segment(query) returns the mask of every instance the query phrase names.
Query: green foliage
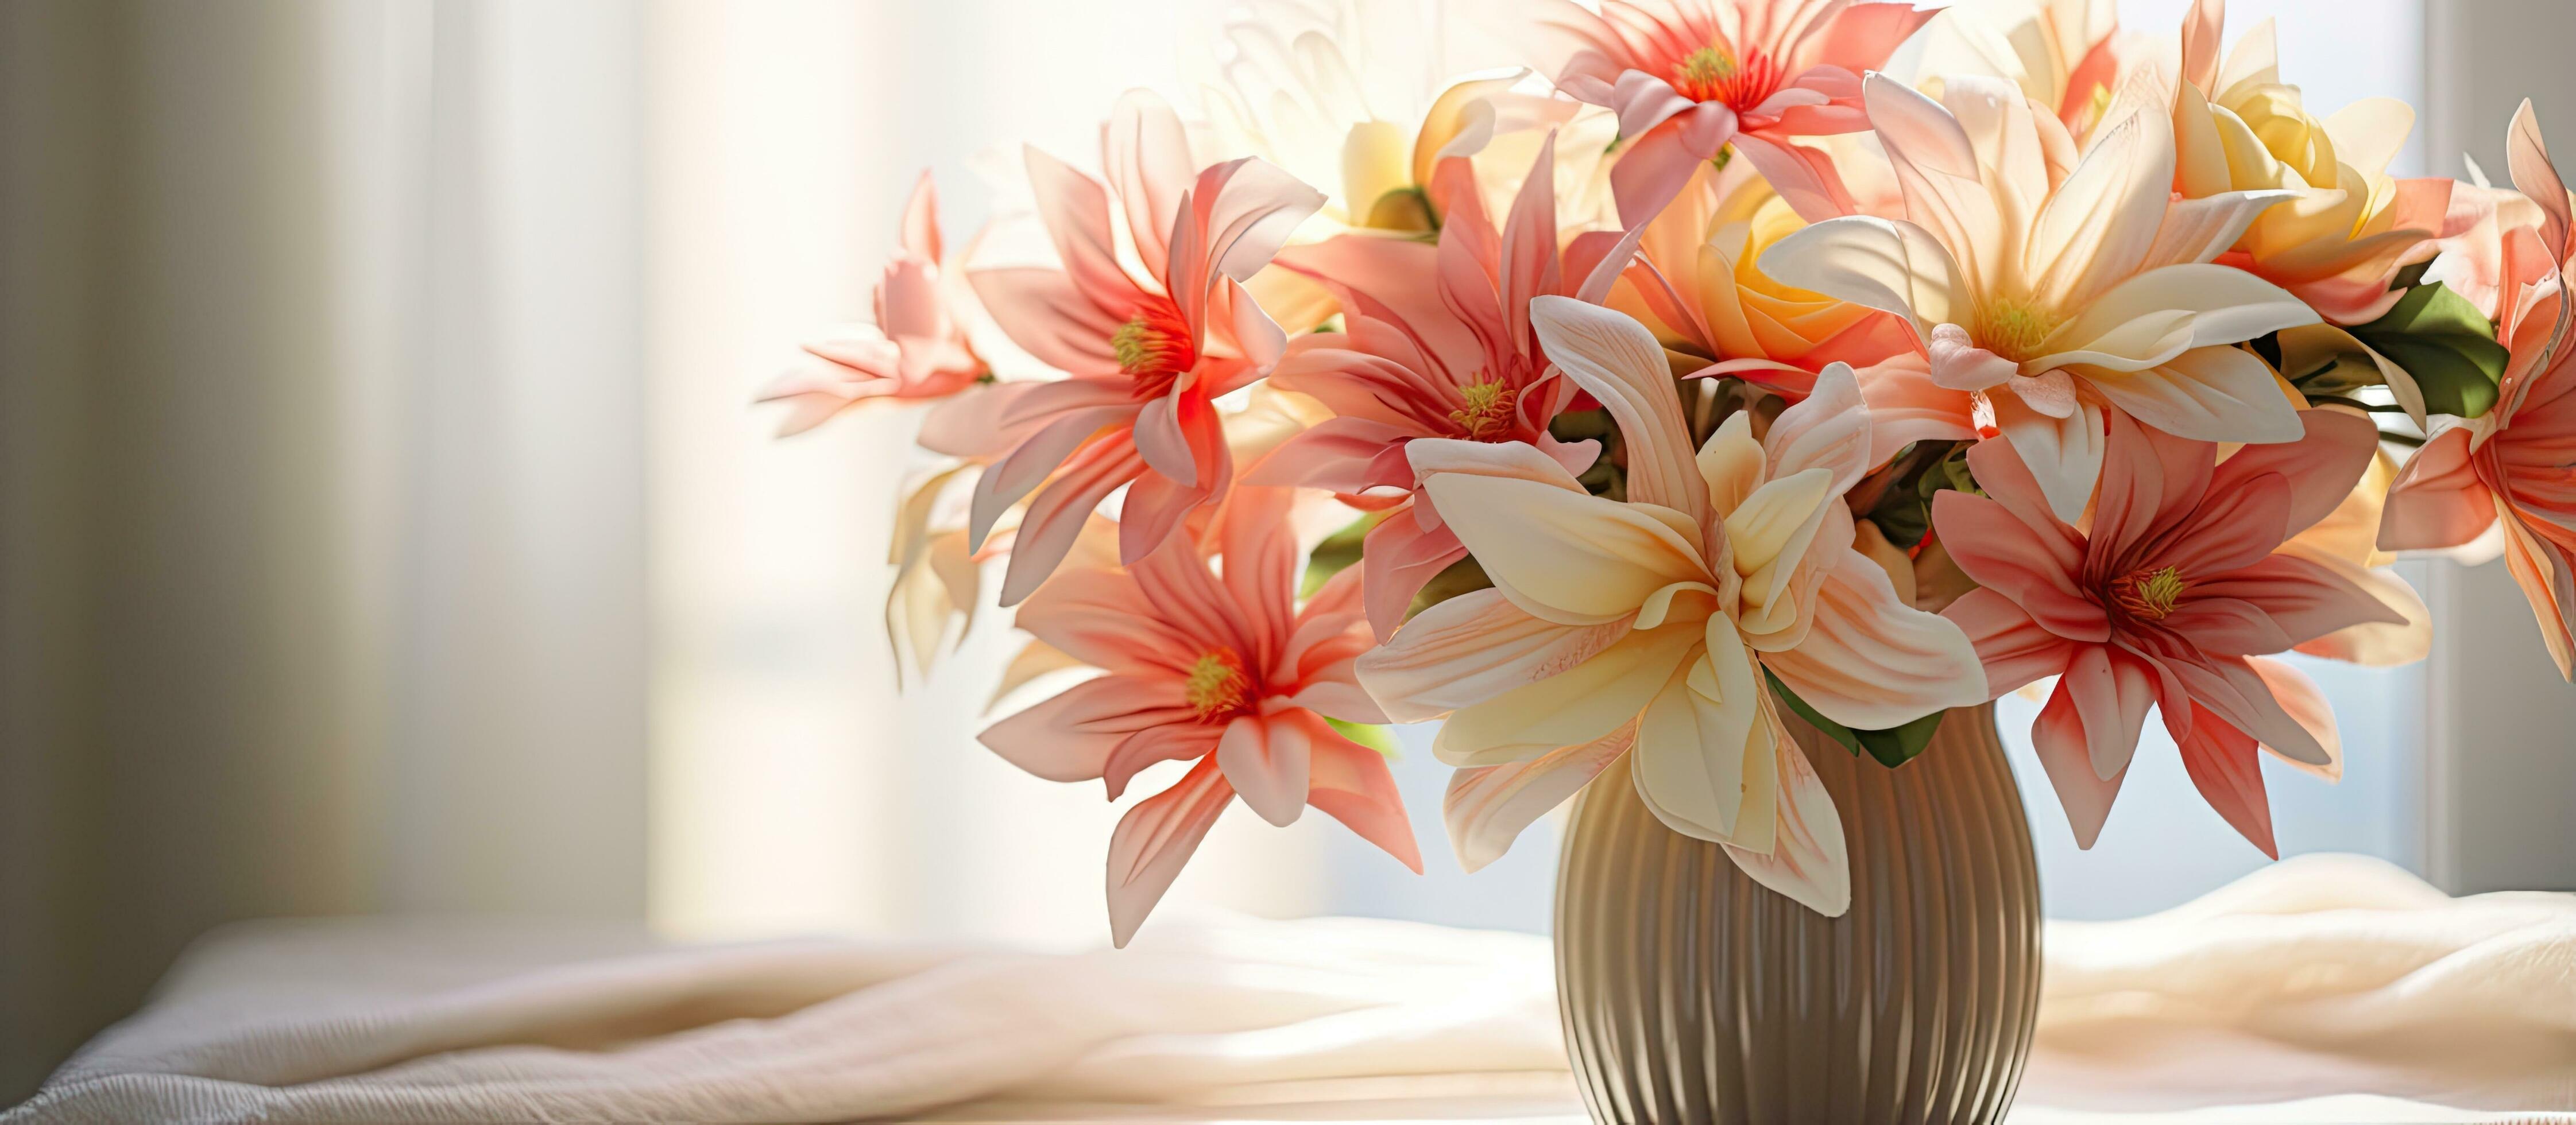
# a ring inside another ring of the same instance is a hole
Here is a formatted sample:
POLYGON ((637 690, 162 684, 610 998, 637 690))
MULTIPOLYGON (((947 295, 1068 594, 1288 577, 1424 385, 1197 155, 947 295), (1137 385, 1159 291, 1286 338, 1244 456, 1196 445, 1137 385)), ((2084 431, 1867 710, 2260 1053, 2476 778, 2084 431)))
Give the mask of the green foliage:
POLYGON ((1874 523, 1889 542, 1905 548, 1921 542, 1930 530, 1931 498, 1944 488, 1978 493, 1965 461, 1967 443, 1945 443, 1941 445, 1911 445, 1895 459, 1901 470, 1897 480, 1882 493, 1874 508, 1863 517, 1874 523))
POLYGON ((1571 443, 1589 440, 1598 441, 1600 451, 1596 460, 1576 478, 1590 494, 1616 500, 1625 500, 1625 483, 1623 447, 1621 436, 1606 410, 1596 409, 1561 413, 1549 423, 1549 434, 1561 442, 1571 443))
POLYGON ((1400 758, 1400 751, 1391 733, 1385 726, 1355 723, 1326 717, 1326 721, 1332 729, 1351 741, 1376 752, 1390 761, 1400 758))
POLYGON ((1426 191, 1418 186, 1409 185, 1387 191, 1373 202, 1364 221, 1368 227, 1380 230, 1409 232, 1426 239, 1436 238, 1441 226, 1441 219, 1426 191))
POLYGON ((1471 555, 1454 563, 1430 579, 1415 597, 1408 611, 1408 617, 1449 599, 1481 589, 1490 588, 1493 584, 1478 562, 1471 555))
POLYGON ((1367 533, 1386 518, 1386 512, 1368 513, 1324 538, 1312 551, 1301 582, 1300 598, 1312 598, 1334 575, 1361 560, 1363 543, 1367 533))
POLYGON ((1774 694, 1799 717, 1857 755, 1865 753, 1887 767, 1897 767, 1917 756, 1928 744, 1947 712, 1936 711, 1897 727, 1878 730, 1854 730, 1823 716, 1798 696, 1766 668, 1765 675, 1774 694))
POLYGON ((2499 379, 2509 361, 2509 349, 2496 341, 2494 326, 2467 300, 2438 282, 2412 287, 2384 317, 2349 330, 2354 337, 2403 370, 2415 380, 2428 411, 2466 418, 2481 416, 2497 402, 2499 379))

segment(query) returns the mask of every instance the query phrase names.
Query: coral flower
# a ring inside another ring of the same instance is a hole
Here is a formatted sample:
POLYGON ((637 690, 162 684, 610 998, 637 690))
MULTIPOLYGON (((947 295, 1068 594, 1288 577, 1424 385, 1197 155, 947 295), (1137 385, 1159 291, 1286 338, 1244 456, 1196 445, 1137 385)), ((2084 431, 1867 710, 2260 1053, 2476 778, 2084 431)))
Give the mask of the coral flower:
POLYGON ((1071 376, 1017 393, 989 420, 995 430, 1029 432, 978 479, 971 530, 978 546, 1005 509, 1034 492, 1005 575, 1000 602, 1007 606, 1025 599, 1060 561, 1087 514, 1120 485, 1128 486, 1120 527, 1122 560, 1139 561, 1154 549, 1198 506, 1224 493, 1233 473, 1213 400, 1263 376, 1285 348, 1284 335, 1239 284, 1265 264, 1294 228, 1320 205, 1322 196, 1268 163, 1246 158, 1194 171, 1183 126, 1170 108, 1148 94, 1122 97, 1104 134, 1103 159, 1110 188, 1031 148, 1027 171, 1062 268, 979 268, 968 276, 998 325, 1033 356, 1071 376), (1123 266, 1110 214, 1113 192, 1145 278, 1123 266))
POLYGON ((1898 46, 1936 13, 1904 3, 1853 2, 1849 0, 1606 0, 1597 15, 1567 0, 1552 0, 1539 23, 1550 35, 1542 68, 1565 93, 1618 113, 1621 136, 1633 139, 1612 174, 1621 219, 1633 226, 1656 212, 1680 190, 1696 166, 1732 143, 1786 194, 1815 177, 1809 159, 1791 144, 1791 138, 1853 132, 1868 127, 1860 105, 1862 73, 1882 67, 1898 46))
POLYGON ((1317 278, 1340 296, 1346 331, 1306 335, 1295 342, 1273 376, 1275 386, 1313 396, 1337 415, 1290 441, 1253 476, 1254 483, 1330 488, 1358 506, 1392 510, 1368 535, 1363 552, 1369 617, 1381 638, 1391 635, 1422 585, 1467 552, 1420 499, 1404 446, 1422 437, 1531 444, 1571 472, 1582 472, 1598 454, 1595 442, 1560 443, 1546 429, 1576 392, 1551 369, 1528 310, 1533 297, 1570 294, 1597 301, 1633 252, 1635 239, 1590 232, 1559 253, 1551 141, 1542 146, 1499 233, 1485 212, 1466 160, 1452 157, 1434 176, 1446 220, 1437 245, 1358 233, 1282 252, 1280 264, 1317 278))
POLYGON ((1701 374, 1733 374, 1797 395, 1805 394, 1816 373, 1837 362, 1865 368, 1917 346, 1901 317, 1785 284, 1760 271, 1760 253, 1806 224, 1747 162, 1702 166, 1682 192, 1649 223, 1635 261, 1609 303, 1647 324, 1670 350, 1711 363, 1701 374))
POLYGON ((1614 416, 1627 445, 1627 502, 1591 495, 1556 463, 1529 446, 1423 439, 1407 447, 1435 507, 1497 584, 1430 607, 1359 664, 1364 683, 1399 721, 1447 715, 1434 751, 1455 767, 1446 816, 1462 861, 1472 869, 1499 855, 1521 828, 1628 752, 1642 799, 1673 830, 1722 844, 1749 876, 1829 916, 1847 909, 1851 888, 1838 812, 1782 722, 1765 676, 1779 680, 1832 720, 1877 729, 1987 698, 1972 648, 1955 625, 1901 603, 1885 570, 1852 547, 1856 528, 1841 495, 1868 467, 1868 414, 1847 371, 1832 368, 1756 442, 1746 413, 1733 414, 1694 456, 1673 377, 1651 333, 1624 314, 1560 297, 1540 297, 1530 313, 1553 360, 1614 416))
POLYGON ((2065 128, 2010 86, 1992 78, 1961 77, 1946 82, 1940 103, 1879 74, 1870 76, 1866 96, 1870 120, 1899 175, 1907 218, 1840 216, 1791 234, 1762 255, 1761 268, 1783 282, 1907 316, 1924 344, 1929 363, 1907 407, 1947 411, 1953 439, 2000 433, 2030 466, 2057 517, 2072 522, 2083 509, 2100 471, 2106 406, 2180 437, 2209 441, 2283 442, 2302 435, 2297 413, 2267 363, 2233 344, 2319 318, 2295 296, 2242 270, 2208 263, 2283 193, 2228 192, 2197 200, 2171 200, 2175 149, 2162 116, 2135 112, 2108 126, 2078 162, 2065 128))
POLYGON ((1193 763, 1173 786, 1134 805, 1121 820, 1109 845, 1108 902, 1114 943, 1124 946, 1217 818, 1237 797, 1272 825, 1291 824, 1311 804, 1420 873, 1419 855, 1393 779, 1381 754, 1344 738, 1326 720, 1379 724, 1386 718, 1353 677, 1353 662, 1371 643, 1358 606, 1356 572, 1340 574, 1301 609, 1293 604, 1300 568, 1288 490, 1245 487, 1228 495, 1211 538, 1224 563, 1215 574, 1189 535, 1174 536, 1144 559, 1124 568, 1066 569, 1024 604, 1016 623, 1053 649, 1107 672, 985 729, 980 741, 1025 771, 1056 782, 1102 780, 1114 800, 1141 769, 1167 760, 1193 763))
POLYGON ((2576 680, 2576 337, 2571 337, 2568 280, 2576 259, 2576 220, 2566 188, 2547 155, 2529 102, 2524 102, 2508 135, 2508 158, 2514 184, 2541 211, 2540 227, 2510 230, 2503 289, 2509 302, 2498 336, 2510 342, 2511 360, 2500 382, 2497 404, 2478 418, 2440 428, 2401 470, 2389 494, 2378 545, 2389 550, 2442 548, 2467 543, 2502 523, 2506 562, 2533 608, 2543 640, 2563 676, 2576 680))
POLYGON ((2212 444, 2175 438, 2113 413, 2101 494, 2084 531, 2052 515, 2037 481, 2009 447, 1985 442, 1969 452, 1970 467, 1985 496, 1945 490, 1934 498, 1934 527, 1958 565, 1981 584, 1943 611, 1972 637, 1996 695, 2048 676, 2061 677, 2033 727, 2032 740, 2081 847, 2093 845, 2128 766, 2151 703, 2179 747, 2188 773, 2213 808, 2265 853, 2277 856, 2255 750, 2259 747, 2329 780, 2340 774, 2339 746, 2331 714, 2316 686, 2293 667, 2263 657, 2367 621, 2403 625, 2403 617, 2328 567, 2281 546, 2343 503, 2376 451, 2377 431, 2364 417, 2338 411, 2307 410, 2298 415, 2305 436, 2294 442, 2247 446, 2222 462, 2212 444))
POLYGON ((2432 258, 2451 203, 2452 181, 2446 178, 2394 179, 2383 171, 2401 148, 2414 120, 2411 108, 2392 98, 2363 99, 2320 121, 2305 111, 2297 88, 2281 83, 2270 22, 2245 38, 2220 66, 2217 52, 2225 13, 2222 0, 2200 0, 2182 31, 2183 81, 2173 106, 2178 155, 2176 190, 2189 199, 2242 190, 2282 189, 2296 195, 2264 211, 2220 261, 2240 266, 2295 293, 2331 323, 2355 326, 2381 317, 2404 293, 2389 284, 2403 266, 2432 258))
POLYGON ((873 292, 875 322, 851 336, 806 344, 810 360, 782 375, 759 394, 759 402, 789 402, 791 409, 780 425, 779 436, 804 432, 861 403, 882 400, 920 400, 946 398, 976 383, 989 369, 969 342, 965 320, 974 298, 943 270, 936 195, 930 174, 924 170, 907 204, 900 232, 900 245, 873 292))

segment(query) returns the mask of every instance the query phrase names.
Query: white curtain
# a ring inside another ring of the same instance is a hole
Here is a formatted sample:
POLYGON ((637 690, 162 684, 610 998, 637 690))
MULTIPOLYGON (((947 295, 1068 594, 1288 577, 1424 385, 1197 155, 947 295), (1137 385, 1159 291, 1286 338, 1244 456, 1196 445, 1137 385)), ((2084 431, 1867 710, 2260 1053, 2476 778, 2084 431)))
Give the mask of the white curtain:
MULTIPOLYGON (((909 418, 880 415, 783 443, 749 397, 809 333, 861 315, 913 175, 935 167, 958 240, 997 205, 991 184, 970 169, 998 139, 1023 137, 1085 161, 1101 110, 1128 84, 1173 86, 1180 45, 1201 38, 1215 5, 665 0, 16 0, 0 7, 0 701, 0 1104, 21 1095, 79 1040, 131 1008, 183 942, 238 917, 375 911, 532 912, 650 919, 677 934, 897 930, 1092 944, 1105 929, 1098 886, 1113 810, 1098 795, 1021 776, 971 742, 986 680, 1010 642, 991 624, 928 690, 897 699, 880 623, 889 512, 908 465, 909 418)), ((1265 834, 1243 823, 1222 834, 1176 896, 1288 914, 1317 908, 1323 826, 1265 834)))
POLYGON ((644 910, 646 618, 640 49, 644 12, 618 0, 272 3, 30 1, 0 7, 0 82, 6 82, 0 213, 0 451, 0 631, 6 659, 0 742, 0 1100, 21 1093, 77 1040, 130 1007, 182 942, 234 917, 375 910, 526 911, 632 916, 644 910))

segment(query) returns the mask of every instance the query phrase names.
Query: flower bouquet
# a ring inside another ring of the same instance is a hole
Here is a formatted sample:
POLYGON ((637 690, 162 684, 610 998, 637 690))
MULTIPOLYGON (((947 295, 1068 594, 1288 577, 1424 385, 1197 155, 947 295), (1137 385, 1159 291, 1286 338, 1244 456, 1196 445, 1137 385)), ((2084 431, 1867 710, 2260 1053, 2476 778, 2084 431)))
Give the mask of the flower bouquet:
POLYGON ((1282 826, 1313 806, 1419 871, 1414 837, 1384 761, 1382 723, 1439 720, 1449 836, 1470 870, 1499 856, 1532 819, 1603 784, 1822 925, 1854 907, 1856 809, 1819 778, 1859 770, 1903 778, 1946 724, 1991 724, 1990 699, 2053 679, 2031 739, 2080 844, 2100 830, 2152 709, 2211 806, 2258 848, 2275 853, 2259 754, 2333 780, 2341 768, 2333 715, 2284 651, 2383 665, 2425 654, 2426 607, 2384 567, 2395 551, 2502 549, 2564 674, 2576 610, 2576 391, 2566 285, 2572 208, 2527 107, 2511 127, 2510 186, 2389 175, 2413 114, 2382 98, 2317 116, 2278 72, 2269 25, 2227 43, 2222 2, 2202 0, 2179 28, 2123 29, 2103 2, 1975 0, 1935 13, 1898 0, 1532 0, 1479 7, 1473 30, 1443 25, 1415 4, 1257 0, 1229 27, 1221 71, 1186 112, 1140 91, 1109 107, 1095 174, 1034 148, 1024 158, 1033 211, 1003 216, 952 255, 925 175, 861 335, 821 343, 771 390, 798 431, 846 409, 930 401, 919 444, 942 459, 903 503, 888 621, 902 663, 925 672, 999 570, 998 601, 1035 640, 1004 675, 1006 693, 1075 666, 1099 673, 990 725, 981 741, 1034 775, 1121 791, 1152 766, 1176 762, 1179 779, 1127 810, 1108 856, 1112 938, 1126 943, 1212 823, 1235 802, 1282 826), (1910 39, 1914 78, 1885 72, 1910 39))

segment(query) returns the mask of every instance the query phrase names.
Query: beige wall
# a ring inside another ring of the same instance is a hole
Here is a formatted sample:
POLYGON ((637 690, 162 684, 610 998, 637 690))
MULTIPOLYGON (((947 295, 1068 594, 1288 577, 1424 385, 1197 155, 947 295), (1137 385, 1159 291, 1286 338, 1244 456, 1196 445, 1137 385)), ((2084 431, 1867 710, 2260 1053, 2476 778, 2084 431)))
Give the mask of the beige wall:
MULTIPOLYGON (((2526 603, 2500 561, 2476 568, 2437 567, 2428 600, 2438 624, 2428 707, 2427 875, 2446 888, 2461 893, 2510 888, 2576 889, 2576 730, 2576 689, 2554 675, 2526 603)), ((2562 166, 2576 153, 2576 67, 2570 67, 2569 44, 2576 44, 2576 4, 2560 0, 2435 0, 2427 4, 2427 100, 2422 117, 2434 174, 2466 175, 2457 154, 2466 152, 2499 183, 2505 180, 2504 141, 2507 123, 2524 98, 2529 98, 2562 166)))

